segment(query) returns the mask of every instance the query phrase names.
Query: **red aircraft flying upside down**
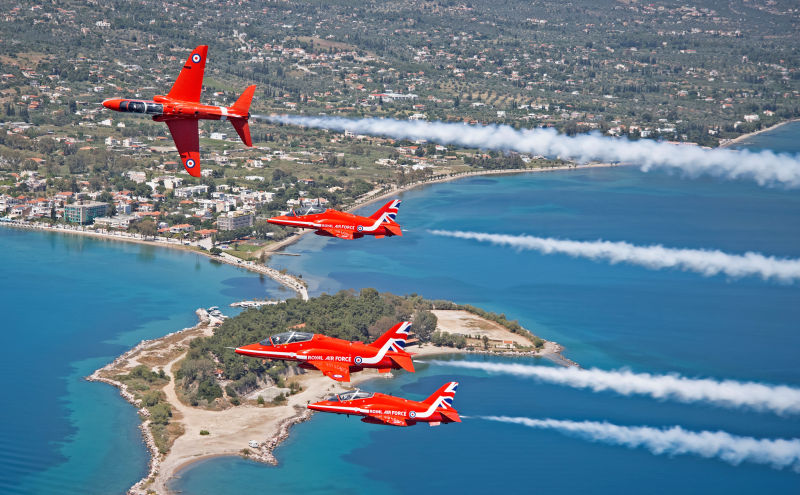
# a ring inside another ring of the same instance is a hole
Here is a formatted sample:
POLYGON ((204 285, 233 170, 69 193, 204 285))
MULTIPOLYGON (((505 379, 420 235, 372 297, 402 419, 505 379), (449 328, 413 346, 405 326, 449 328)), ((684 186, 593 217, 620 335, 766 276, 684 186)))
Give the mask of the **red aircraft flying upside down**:
POLYGON ((206 62, 208 46, 202 45, 194 49, 189 56, 171 90, 166 96, 159 95, 154 97, 152 101, 133 99, 107 99, 102 104, 111 110, 152 115, 153 120, 167 123, 185 168, 190 175, 197 177, 201 175, 200 166, 198 120, 229 120, 246 146, 252 147, 248 121, 250 116, 249 110, 256 86, 248 86, 232 107, 211 106, 199 103, 206 62))
POLYGON ((350 382, 350 372, 360 371, 364 368, 376 368, 381 372, 388 372, 394 369, 404 369, 410 372, 415 372, 410 353, 403 350, 409 333, 411 322, 401 322, 393 327, 371 344, 360 342, 352 342, 319 334, 296 331, 290 331, 274 335, 258 343, 236 348, 235 352, 242 355, 269 359, 297 361, 302 368, 320 370, 325 375, 337 381, 350 382))
POLYGON ((350 240, 368 235, 372 235, 379 239, 388 236, 402 236, 402 230, 395 220, 401 200, 392 200, 369 217, 364 217, 331 209, 325 209, 318 206, 308 206, 297 212, 292 210, 286 215, 269 218, 268 222, 275 224, 304 228, 316 229, 315 234, 325 236, 337 237, 350 240))
POLYGON ((368 393, 357 390, 335 395, 327 400, 309 404, 308 408, 313 410, 340 414, 365 416, 360 421, 371 423, 398 426, 410 426, 420 422, 427 422, 432 426, 437 426, 442 423, 462 422, 457 412, 452 405, 458 382, 448 382, 428 398, 421 402, 414 401, 379 393, 368 393))

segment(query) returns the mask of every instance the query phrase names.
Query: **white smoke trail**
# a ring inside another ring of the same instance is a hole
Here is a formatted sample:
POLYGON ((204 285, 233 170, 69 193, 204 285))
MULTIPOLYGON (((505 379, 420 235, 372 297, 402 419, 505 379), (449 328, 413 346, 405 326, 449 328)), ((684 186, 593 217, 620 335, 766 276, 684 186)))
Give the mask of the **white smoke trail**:
POLYGON ((629 370, 580 369, 575 367, 561 368, 516 364, 467 361, 442 361, 434 360, 430 362, 438 365, 481 370, 492 373, 502 373, 516 376, 533 378, 546 382, 583 389, 589 389, 595 392, 612 391, 626 396, 643 395, 662 400, 671 400, 684 403, 703 402, 730 408, 746 408, 757 411, 767 411, 779 414, 800 414, 800 389, 787 386, 729 380, 722 380, 689 378, 676 374, 658 375, 646 373, 635 373, 629 370))
POLYGON ((773 279, 787 283, 800 279, 800 259, 779 258, 749 251, 742 255, 732 254, 717 250, 667 248, 660 245, 638 246, 626 242, 596 241, 574 241, 524 235, 516 236, 474 232, 432 230, 428 232, 436 235, 487 242, 497 245, 513 247, 522 250, 535 250, 545 254, 559 253, 596 260, 605 260, 613 264, 623 262, 653 269, 674 268, 699 273, 705 276, 724 274, 735 278, 749 276, 758 276, 765 280, 773 279))
POLYGON ((281 115, 253 116, 272 122, 309 127, 412 140, 423 139, 442 144, 451 144, 465 147, 520 152, 585 162, 594 161, 630 163, 640 165, 644 172, 655 168, 676 169, 690 176, 708 175, 728 179, 751 179, 762 185, 778 184, 790 187, 800 187, 800 156, 763 151, 757 152, 716 149, 710 150, 694 146, 678 145, 645 139, 634 141, 625 139, 605 137, 595 133, 570 136, 559 134, 555 130, 542 128, 518 130, 506 125, 481 126, 442 122, 404 121, 393 119, 351 119, 336 117, 319 117, 281 115))
POLYGON ((776 469, 790 467, 796 472, 800 472, 800 439, 759 439, 752 437, 735 436, 723 431, 710 431, 692 432, 677 426, 666 428, 620 426, 605 422, 577 421, 500 416, 483 416, 482 419, 507 423, 519 424, 533 428, 555 430, 565 434, 578 436, 591 441, 634 448, 643 447, 655 455, 669 455, 692 454, 707 458, 717 458, 734 465, 746 462, 769 465, 776 469))

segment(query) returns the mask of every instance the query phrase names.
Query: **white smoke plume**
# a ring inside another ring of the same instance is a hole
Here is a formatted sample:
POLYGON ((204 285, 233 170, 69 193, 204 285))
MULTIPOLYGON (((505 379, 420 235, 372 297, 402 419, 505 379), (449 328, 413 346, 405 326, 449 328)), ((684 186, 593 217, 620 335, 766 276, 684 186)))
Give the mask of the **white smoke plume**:
POLYGON ((580 369, 575 367, 563 368, 517 364, 468 361, 434 361, 428 361, 438 365, 481 370, 492 373, 502 373, 582 389, 589 389, 595 392, 612 391, 625 396, 638 395, 648 396, 661 400, 671 400, 684 403, 702 402, 729 408, 745 408, 761 412, 770 412, 782 415, 800 413, 800 389, 787 386, 729 380, 689 378, 676 374, 659 375, 646 373, 635 373, 629 370, 580 369))
POLYGON ((669 268, 694 272, 707 276, 722 274, 735 278, 752 276, 789 283, 800 279, 800 259, 782 258, 767 256, 754 252, 747 252, 741 255, 728 253, 718 250, 668 248, 660 245, 638 246, 625 242, 599 241, 574 241, 524 235, 518 236, 473 232, 437 230, 428 231, 435 235, 488 242, 496 245, 513 247, 522 250, 533 250, 546 254, 558 253, 595 260, 604 260, 614 264, 623 262, 655 270, 669 268))
POLYGON ((469 125, 458 123, 434 122, 368 118, 354 119, 320 116, 272 115, 252 117, 277 123, 379 136, 413 140, 422 139, 442 144, 449 144, 471 148, 521 152, 584 162, 594 161, 630 163, 640 166, 643 171, 659 168, 678 170, 692 177, 706 175, 728 179, 750 179, 761 185, 783 185, 789 187, 800 187, 800 156, 763 151, 757 152, 716 149, 710 150, 696 146, 678 145, 645 139, 636 141, 607 137, 595 133, 572 136, 562 135, 552 129, 541 128, 518 130, 506 125, 469 125))
POLYGON ((800 473, 800 439, 760 439, 752 437, 735 436, 723 431, 708 431, 692 432, 677 426, 666 428, 620 426, 605 422, 577 421, 500 416, 483 416, 482 419, 507 423, 519 424, 533 428, 555 430, 565 434, 577 436, 591 441, 634 448, 645 448, 655 455, 676 455, 689 454, 709 458, 716 458, 735 465, 745 462, 769 465, 776 469, 790 468, 800 473))

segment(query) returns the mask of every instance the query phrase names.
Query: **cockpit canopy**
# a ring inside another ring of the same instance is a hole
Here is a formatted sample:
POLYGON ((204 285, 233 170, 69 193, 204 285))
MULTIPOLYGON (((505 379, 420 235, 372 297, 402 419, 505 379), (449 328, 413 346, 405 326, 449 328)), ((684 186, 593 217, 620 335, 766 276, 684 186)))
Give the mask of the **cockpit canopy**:
POLYGON ((306 332, 299 332, 291 331, 274 335, 260 342, 260 345, 265 346, 282 345, 292 343, 303 342, 312 340, 314 334, 306 332))
POLYGON ((130 100, 125 100, 119 103, 119 111, 123 112, 142 113, 153 114, 157 115, 163 113, 163 105, 158 103, 130 100))
POLYGON ((290 217, 295 216, 302 216, 316 214, 324 213, 327 209, 320 206, 311 205, 301 207, 296 210, 292 209, 285 215, 290 217))
POLYGON ((358 390, 354 390, 335 395, 329 398, 328 401, 335 402, 341 402, 353 400, 358 399, 364 399, 373 397, 375 393, 371 393, 358 390))

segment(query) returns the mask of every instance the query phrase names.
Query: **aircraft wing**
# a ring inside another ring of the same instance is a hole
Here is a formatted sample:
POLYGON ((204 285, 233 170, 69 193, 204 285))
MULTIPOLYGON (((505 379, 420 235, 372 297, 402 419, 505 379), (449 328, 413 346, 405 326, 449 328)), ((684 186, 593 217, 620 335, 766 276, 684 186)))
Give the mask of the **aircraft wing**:
POLYGON ((376 422, 394 426, 398 426, 405 427, 409 425, 405 418, 390 415, 380 414, 371 414, 367 416, 371 421, 369 422, 376 422))
POLYGON ((199 102, 201 93, 207 54, 208 49, 208 45, 200 45, 192 51, 168 95, 168 97, 178 100, 193 102, 199 102))
POLYGON ((200 168, 198 121, 193 119, 176 119, 166 121, 185 168, 188 173, 196 178, 201 176, 200 168))
POLYGON ((317 368, 325 375, 337 381, 349 382, 350 380, 349 364, 337 362, 315 360, 313 361, 305 361, 309 364, 317 368))
POLYGON ((330 228, 320 228, 317 232, 324 232, 324 235, 328 235, 339 238, 343 239, 352 240, 354 237, 354 232, 352 231, 342 229, 330 228))

